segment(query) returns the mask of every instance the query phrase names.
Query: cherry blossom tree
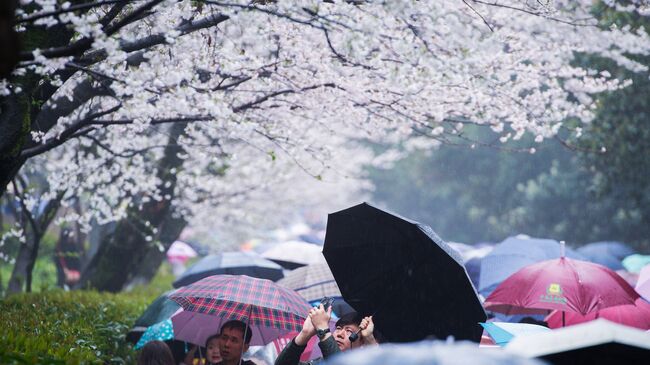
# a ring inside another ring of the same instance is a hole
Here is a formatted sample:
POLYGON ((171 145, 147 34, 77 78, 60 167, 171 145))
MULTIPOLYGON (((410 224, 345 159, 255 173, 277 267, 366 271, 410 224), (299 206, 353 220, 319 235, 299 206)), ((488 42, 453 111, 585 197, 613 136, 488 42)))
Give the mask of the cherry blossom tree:
MULTIPOLYGON (((123 272, 109 287, 102 271, 118 256, 130 258, 124 265, 141 265, 171 219, 182 218, 181 226, 201 216, 203 224, 217 226, 281 216, 283 198, 314 204, 353 193, 363 164, 378 161, 361 142, 401 143, 406 149, 431 148, 441 144, 504 145, 531 132, 537 143, 559 136, 568 118, 587 124, 593 116, 595 94, 628 85, 610 74, 581 68, 572 62, 578 52, 603 56, 632 71, 646 70, 633 56, 649 54, 650 40, 642 30, 603 28, 592 14, 593 1, 345 1, 118 1, 59 3, 53 0, 22 0, 17 12, 18 33, 27 45, 11 78, 0 81, 1 106, 0 129, 8 132, 0 136, 0 193, 28 162, 37 161, 47 170, 51 196, 65 191, 66 197, 83 197, 87 208, 82 216, 66 215, 58 221, 100 222, 123 221, 142 234, 125 243, 115 236, 105 249, 121 245, 127 248, 99 254, 82 282, 118 291, 132 275, 123 272), (492 139, 475 139, 463 131, 467 124, 490 129, 492 139), (303 188, 301 175, 322 183, 318 188, 303 188), (144 245, 138 238, 150 243, 135 255, 131 248, 144 245)), ((603 1, 603 5, 638 16, 648 16, 642 1, 603 1)), ((579 126, 566 132, 577 138, 583 132, 579 126)))

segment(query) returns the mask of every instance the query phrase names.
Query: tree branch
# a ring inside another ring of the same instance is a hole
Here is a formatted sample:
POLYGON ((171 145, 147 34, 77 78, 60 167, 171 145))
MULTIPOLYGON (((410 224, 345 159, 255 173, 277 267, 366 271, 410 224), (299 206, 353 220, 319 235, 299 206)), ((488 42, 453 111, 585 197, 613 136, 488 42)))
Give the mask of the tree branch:
POLYGON ((484 23, 489 28, 491 32, 494 32, 494 30, 482 14, 481 14, 465 0, 462 0, 464 4, 468 7, 481 18, 484 23))
MULTIPOLYGON (((23 188, 23 193, 20 192, 14 178, 13 178, 12 183, 15 194, 17 196, 22 209, 22 214, 29 222, 31 226, 35 236, 40 236, 40 230, 33 216, 29 210, 24 202, 23 194, 25 189, 24 185, 25 184, 21 183, 21 187, 23 188)), ((20 177, 15 177, 18 178, 20 177)))
MULTIPOLYGON (((165 33, 161 33, 152 35, 130 42, 120 41, 120 49, 125 52, 129 53, 149 48, 153 46, 166 43, 165 33)), ((215 14, 196 21, 191 21, 176 28, 182 35, 186 35, 195 31, 215 26, 230 18, 228 16, 220 14, 215 14)), ((83 65, 87 65, 98 62, 106 58, 107 54, 105 49, 93 51, 82 57, 76 60, 76 62, 83 65)), ((130 55, 127 59, 127 63, 133 67, 144 61, 143 53, 130 55)))
POLYGON ((19 24, 34 21, 39 19, 62 14, 76 11, 80 10, 84 10, 105 5, 119 3, 123 3, 125 4, 129 2, 129 0, 104 0, 91 3, 73 5, 65 9, 61 8, 57 10, 53 11, 38 13, 27 16, 16 20, 16 23, 19 24))
POLYGON ((64 143, 82 128, 91 124, 94 119, 111 113, 116 111, 121 107, 121 103, 107 110, 95 113, 91 113, 62 132, 58 137, 47 143, 38 145, 34 147, 23 150, 20 154, 20 158, 26 159, 44 153, 64 143))
POLYGON ((538 16, 561 23, 575 26, 592 27, 597 27, 597 24, 576 23, 578 21, 584 21, 589 20, 594 18, 583 19, 567 20, 561 19, 549 16, 541 12, 538 12, 516 7, 495 2, 490 2, 478 0, 471 0, 472 2, 482 4, 488 6, 492 6, 504 8, 521 12, 529 14, 534 16, 538 16))
MULTIPOLYGON (((94 38, 95 37, 85 37, 67 46, 50 48, 41 51, 42 55, 47 58, 53 58, 71 56, 80 54, 91 48, 94 38)), ((152 0, 129 14, 114 24, 107 27, 104 33, 108 37, 120 30, 123 27, 138 19, 143 14, 164 0, 152 0)), ((33 61, 34 57, 33 52, 29 51, 30 52, 21 52, 19 60, 23 61, 33 61)))
POLYGON ((323 87, 329 87, 336 88, 336 85, 332 83, 326 83, 322 84, 319 84, 306 87, 297 90, 291 89, 287 89, 274 92, 261 97, 255 100, 241 105, 233 108, 233 112, 237 113, 247 109, 251 108, 268 100, 274 97, 287 94, 292 94, 296 93, 315 89, 323 87))

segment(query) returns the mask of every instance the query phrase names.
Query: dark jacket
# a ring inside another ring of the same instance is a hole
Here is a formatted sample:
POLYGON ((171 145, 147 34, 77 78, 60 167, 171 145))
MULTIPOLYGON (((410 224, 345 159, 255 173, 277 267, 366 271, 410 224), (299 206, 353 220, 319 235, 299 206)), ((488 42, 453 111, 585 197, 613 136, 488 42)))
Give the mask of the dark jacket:
MULTIPOLYGON (((277 358, 274 365, 311 365, 320 363, 324 358, 320 358, 305 362, 300 362, 299 359, 306 347, 297 345, 294 338, 282 351, 277 358)), ((325 359, 333 355, 341 352, 332 335, 325 340, 317 342, 325 359)))

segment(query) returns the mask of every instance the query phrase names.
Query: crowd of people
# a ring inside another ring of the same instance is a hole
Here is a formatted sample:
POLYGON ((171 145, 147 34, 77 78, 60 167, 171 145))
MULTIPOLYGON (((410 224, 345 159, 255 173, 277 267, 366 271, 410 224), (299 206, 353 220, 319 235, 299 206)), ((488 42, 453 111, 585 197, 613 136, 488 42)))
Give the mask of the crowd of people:
MULTIPOLYGON (((320 363, 322 360, 338 353, 363 346, 379 344, 374 335, 374 324, 371 316, 362 317, 355 312, 341 316, 336 322, 334 332, 330 331, 329 323, 332 317, 332 306, 326 308, 321 304, 317 307, 311 308, 304 322, 301 330, 280 353, 275 361, 275 365, 311 365, 320 363), (305 362, 300 362, 300 358, 307 347, 307 344, 315 335, 318 339, 318 345, 324 357, 305 362)), ((209 337, 205 344, 205 356, 197 355, 198 346, 194 346, 188 351, 182 364, 187 365, 258 365, 250 360, 243 360, 242 356, 249 348, 252 337, 252 329, 245 323, 238 320, 230 320, 222 325, 219 332, 209 337)), ((177 365, 169 348, 163 341, 150 341, 142 348, 138 360, 138 365, 177 365)))

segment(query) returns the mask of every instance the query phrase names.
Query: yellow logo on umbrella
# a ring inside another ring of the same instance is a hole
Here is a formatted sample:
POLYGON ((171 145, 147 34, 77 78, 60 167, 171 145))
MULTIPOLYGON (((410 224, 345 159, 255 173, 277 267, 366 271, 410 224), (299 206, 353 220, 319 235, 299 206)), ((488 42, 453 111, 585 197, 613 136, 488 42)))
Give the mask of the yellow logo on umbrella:
POLYGON ((547 294, 552 295, 560 295, 562 294, 562 290, 560 284, 555 283, 551 283, 548 288, 547 290, 547 294))
POLYGON ((557 304, 566 304, 567 300, 563 295, 561 285, 557 283, 550 283, 546 290, 546 294, 541 294, 539 299, 541 302, 557 304))

